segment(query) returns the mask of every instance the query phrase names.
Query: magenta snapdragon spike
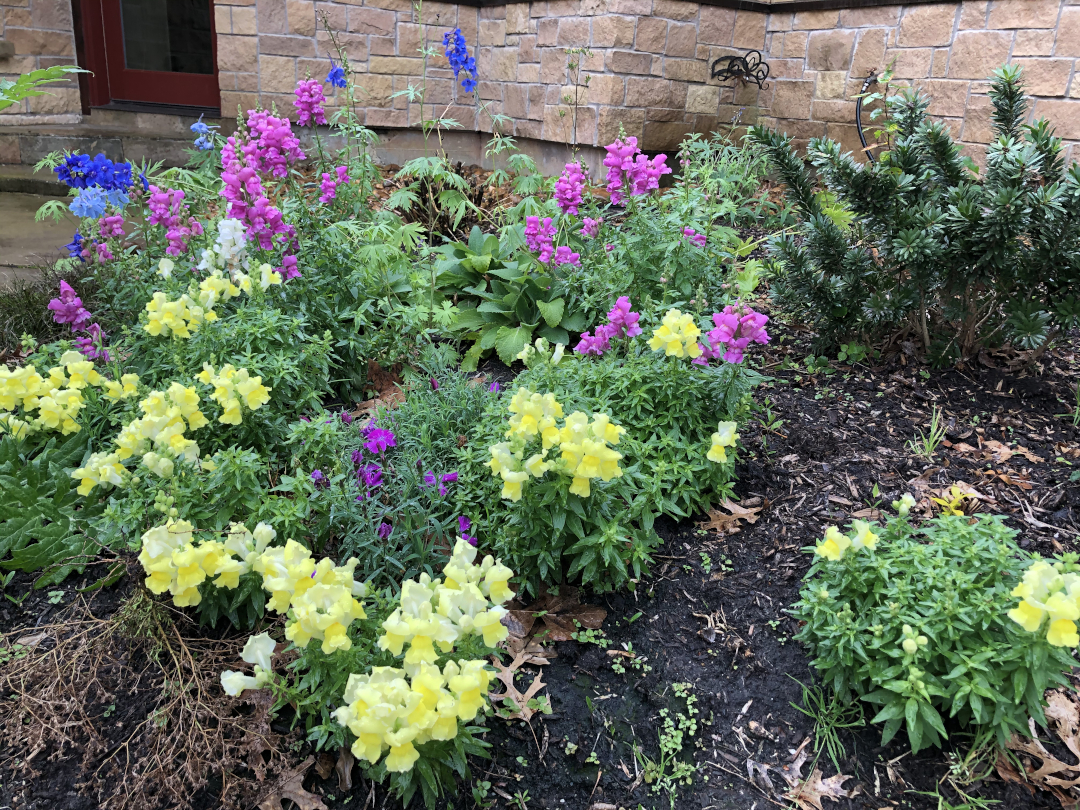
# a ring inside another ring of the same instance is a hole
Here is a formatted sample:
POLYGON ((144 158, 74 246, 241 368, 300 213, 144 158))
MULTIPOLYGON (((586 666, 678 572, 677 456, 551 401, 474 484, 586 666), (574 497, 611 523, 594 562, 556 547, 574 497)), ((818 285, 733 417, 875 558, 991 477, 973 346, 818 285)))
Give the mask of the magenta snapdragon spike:
POLYGON ((554 257, 554 263, 557 265, 569 265, 581 267, 580 254, 572 251, 570 247, 566 246, 560 246, 555 250, 554 257))
POLYGON ((750 343, 767 344, 770 339, 764 327, 770 319, 765 315, 757 312, 745 304, 727 305, 723 311, 712 315, 714 328, 707 333, 707 343, 699 344, 703 353, 692 362, 699 365, 707 365, 710 360, 720 357, 726 362, 741 363, 744 358, 744 351, 750 343))
POLYGON ((294 255, 287 255, 283 257, 282 266, 277 269, 286 281, 302 277, 298 267, 298 258, 294 255))
POLYGON ((85 336, 76 338, 75 342, 80 352, 90 360, 94 361, 109 362, 110 358, 108 352, 104 347, 106 335, 98 323, 92 323, 87 327, 85 336))
POLYGON ((326 101, 321 83, 314 79, 307 79, 298 82, 295 89, 294 107, 296 108, 298 117, 297 122, 299 126, 307 126, 313 122, 320 125, 327 125, 324 108, 326 101))
POLYGON ((101 218, 99 222, 99 233, 103 238, 122 237, 126 235, 124 228, 124 220, 122 215, 114 215, 101 218))
POLYGON ((588 217, 584 217, 582 227, 579 233, 588 238, 594 238, 598 235, 600 227, 603 221, 602 219, 593 219, 588 217))
POLYGON ((150 196, 147 203, 150 214, 148 224, 165 226, 168 243, 166 253, 171 256, 180 256, 188 250, 188 241, 193 236, 202 235, 203 229, 199 221, 188 215, 188 206, 184 203, 185 191, 173 189, 163 191, 155 185, 149 185, 150 196))
POLYGON ((114 259, 114 255, 107 244, 103 242, 94 244, 97 255, 99 261, 103 263, 114 259))
POLYGON ((683 228, 683 236, 689 239, 696 247, 704 248, 708 238, 703 234, 697 233, 694 228, 688 226, 683 228))
POLYGON ((343 184, 347 184, 351 179, 348 175, 348 166, 339 166, 335 168, 336 178, 329 173, 322 173, 320 187, 321 193, 319 200, 325 204, 336 198, 337 187, 343 184))
POLYGON ((575 162, 566 164, 564 172, 557 180, 554 190, 554 197, 559 208, 565 214, 577 215, 582 201, 584 188, 587 180, 587 176, 581 165, 575 162))
POLYGON ((222 189, 220 193, 229 203, 228 217, 244 221, 249 237, 257 240, 262 250, 273 250, 275 238, 285 245, 295 241, 295 229, 284 221, 281 211, 270 203, 262 182, 262 175, 282 179, 287 178, 289 165, 305 158, 288 119, 275 117, 264 111, 249 110, 246 129, 228 138, 222 152, 222 189))
POLYGON ((530 251, 538 253, 538 261, 546 264, 554 253, 553 240, 556 230, 552 223, 552 218, 547 217, 541 222, 538 216, 528 216, 526 220, 526 227, 524 233, 527 247, 530 251))
POLYGON ((604 148, 608 153, 602 164, 608 168, 606 177, 612 205, 624 205, 627 197, 645 194, 658 188, 661 175, 670 174, 672 170, 666 166, 667 155, 660 154, 650 160, 641 154, 635 137, 629 137, 624 141, 618 139, 604 148))
POLYGON ((393 528, 391 524, 382 521, 376 531, 378 537, 385 540, 389 538, 393 530, 393 528))
POLYGON ((60 293, 58 297, 51 300, 47 308, 53 312, 53 318, 56 323, 63 324, 70 324, 73 331, 82 330, 91 320, 92 316, 83 306, 82 302, 73 289, 66 281, 60 280, 60 293))
POLYGON ((589 332, 582 333, 580 341, 574 349, 578 354, 599 356, 611 349, 611 340, 631 338, 641 334, 642 330, 638 323, 641 314, 631 311, 631 300, 626 296, 620 296, 608 314, 608 324, 598 325, 591 336, 589 332))
POLYGON ((610 342, 614 329, 609 325, 601 325, 596 327, 594 336, 587 331, 581 334, 580 342, 575 346, 574 351, 579 354, 586 355, 600 356, 611 348, 610 342))

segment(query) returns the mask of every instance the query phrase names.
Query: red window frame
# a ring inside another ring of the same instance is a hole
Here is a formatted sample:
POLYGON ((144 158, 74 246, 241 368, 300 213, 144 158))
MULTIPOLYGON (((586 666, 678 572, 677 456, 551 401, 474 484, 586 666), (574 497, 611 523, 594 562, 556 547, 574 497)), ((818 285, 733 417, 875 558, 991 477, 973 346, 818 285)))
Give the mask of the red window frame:
POLYGON ((82 36, 78 55, 80 64, 93 73, 83 81, 84 108, 107 106, 114 102, 200 108, 220 108, 220 94, 218 77, 215 18, 212 1, 210 19, 214 70, 213 74, 192 74, 128 69, 125 64, 120 0, 77 0, 73 4, 78 10, 77 29, 82 36))

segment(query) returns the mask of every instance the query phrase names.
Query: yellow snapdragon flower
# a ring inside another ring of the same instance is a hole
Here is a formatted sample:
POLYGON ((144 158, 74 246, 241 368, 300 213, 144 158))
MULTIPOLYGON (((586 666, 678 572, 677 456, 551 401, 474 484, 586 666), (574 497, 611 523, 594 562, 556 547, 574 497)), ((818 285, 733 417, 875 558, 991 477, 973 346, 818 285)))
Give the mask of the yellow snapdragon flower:
POLYGON ((1006 615, 1029 632, 1037 632, 1048 617, 1049 621, 1046 639, 1052 646, 1073 647, 1080 645, 1080 636, 1077 632, 1076 622, 1080 619, 1080 575, 1072 572, 1062 573, 1063 566, 1060 562, 1052 564, 1044 560, 1037 560, 1025 572, 1021 582, 1012 590, 1012 595, 1021 598, 1021 602, 1006 615))
POLYGON ((736 431, 738 426, 736 422, 719 422, 717 431, 711 435, 711 447, 706 456, 708 460, 717 463, 723 463, 727 461, 726 448, 734 447, 740 437, 736 431))
POLYGON ((648 346, 653 350, 663 350, 667 356, 696 358, 701 355, 701 348, 698 342, 701 332, 692 314, 683 314, 678 308, 666 311, 661 325, 654 330, 648 346))
POLYGON ((824 541, 815 548, 815 553, 831 561, 838 561, 842 559, 847 550, 852 544, 851 539, 845 535, 835 526, 831 526, 827 529, 824 541))

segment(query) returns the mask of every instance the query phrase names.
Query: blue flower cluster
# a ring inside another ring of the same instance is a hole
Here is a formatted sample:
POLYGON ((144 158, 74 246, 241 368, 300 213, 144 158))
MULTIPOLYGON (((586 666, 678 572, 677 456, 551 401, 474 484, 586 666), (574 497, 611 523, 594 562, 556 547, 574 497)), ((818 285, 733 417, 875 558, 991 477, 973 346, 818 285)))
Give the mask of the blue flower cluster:
POLYGON ((329 83, 334 87, 341 88, 345 88, 347 85, 344 68, 335 64, 331 57, 331 67, 325 82, 329 83))
POLYGON ((478 74, 475 59, 469 56, 466 41, 459 27, 452 32, 447 32, 444 36, 443 43, 446 55, 454 72, 455 80, 459 78, 462 71, 467 73, 467 77, 461 80, 461 86, 468 92, 473 92, 477 85, 478 74))
POLYGON ((196 148, 202 151, 210 151, 213 147, 213 130, 219 129, 219 127, 205 124, 202 119, 204 116, 200 115, 199 119, 191 125, 190 130, 200 136, 193 142, 196 148))
MULTIPOLYGON (((63 162, 54 169, 60 180, 70 187, 80 189, 79 193, 69 206, 76 216, 98 218, 103 214, 107 203, 119 208, 124 207, 129 201, 128 191, 133 183, 133 171, 130 163, 114 163, 102 153, 93 158, 88 155, 75 153, 67 156, 63 162)), ((145 191, 147 185, 145 177, 139 174, 145 191)))
POLYGON ((75 232, 72 242, 64 246, 68 251, 69 257, 79 259, 79 261, 85 263, 85 259, 81 256, 82 250, 82 243, 83 239, 80 233, 75 232))

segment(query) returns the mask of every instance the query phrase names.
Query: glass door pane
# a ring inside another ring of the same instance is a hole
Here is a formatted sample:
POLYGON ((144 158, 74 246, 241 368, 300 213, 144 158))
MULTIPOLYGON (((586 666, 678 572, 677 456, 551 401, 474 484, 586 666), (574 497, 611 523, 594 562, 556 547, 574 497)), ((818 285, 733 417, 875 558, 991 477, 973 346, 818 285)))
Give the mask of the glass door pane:
POLYGON ((140 70, 207 75, 214 73, 213 50, 210 3, 205 0, 120 0, 125 66, 128 70, 140 70))

